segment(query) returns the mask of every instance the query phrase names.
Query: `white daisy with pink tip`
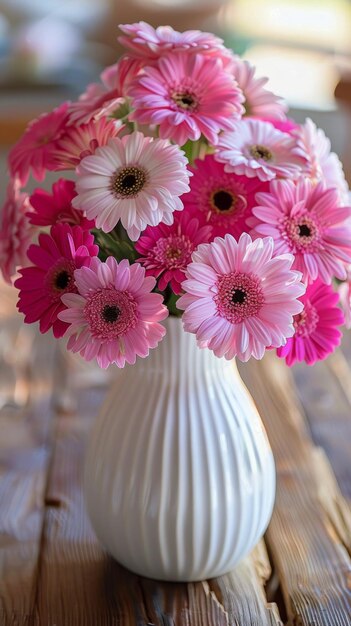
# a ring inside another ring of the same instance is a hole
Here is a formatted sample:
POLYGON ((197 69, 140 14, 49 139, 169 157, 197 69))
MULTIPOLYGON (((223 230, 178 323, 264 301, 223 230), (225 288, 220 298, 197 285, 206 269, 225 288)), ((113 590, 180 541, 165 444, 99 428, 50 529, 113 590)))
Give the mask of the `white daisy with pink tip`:
POLYGON ((235 123, 232 130, 224 133, 220 136, 216 153, 216 159, 225 164, 225 171, 249 177, 257 177, 263 181, 268 181, 277 177, 295 179, 299 177, 307 161, 307 157, 303 148, 299 147, 295 138, 275 128, 272 123, 254 119, 244 119, 235 123))
POLYGON ((77 169, 77 196, 73 201, 73 206, 86 212, 88 218, 95 219, 96 226, 106 232, 112 231, 119 221, 125 229, 132 240, 136 240, 148 225, 156 226, 161 222, 171 224, 173 220, 173 211, 183 209, 183 204, 179 196, 189 191, 188 181, 190 175, 186 168, 187 160, 178 146, 170 145, 167 141, 145 137, 140 131, 120 138, 116 137, 109 140, 106 146, 98 148, 93 156, 88 156, 82 160, 77 169))

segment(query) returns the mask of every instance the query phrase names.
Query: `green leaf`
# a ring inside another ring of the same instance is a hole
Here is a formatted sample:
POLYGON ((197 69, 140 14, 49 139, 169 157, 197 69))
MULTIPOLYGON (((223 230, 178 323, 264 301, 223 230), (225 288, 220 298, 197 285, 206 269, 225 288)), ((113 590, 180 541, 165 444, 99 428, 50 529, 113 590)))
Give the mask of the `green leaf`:
POLYGON ((113 256, 117 261, 121 261, 123 259, 128 259, 130 263, 134 262, 137 257, 137 254, 134 246, 130 239, 121 239, 114 230, 109 233, 105 233, 101 230, 95 229, 94 234, 100 249, 99 256, 101 260, 105 261, 108 256, 113 256))
POLYGON ((177 317, 181 317, 182 313, 182 311, 178 309, 176 305, 178 300, 180 296, 177 295, 172 292, 165 303, 169 311, 170 315, 173 315, 177 317))

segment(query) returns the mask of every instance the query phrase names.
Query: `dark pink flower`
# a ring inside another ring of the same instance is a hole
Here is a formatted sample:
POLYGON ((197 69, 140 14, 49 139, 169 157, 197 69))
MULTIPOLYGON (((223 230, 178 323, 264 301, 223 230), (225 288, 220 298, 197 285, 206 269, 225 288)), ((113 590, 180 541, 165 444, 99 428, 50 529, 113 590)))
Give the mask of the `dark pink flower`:
POLYGON ((283 347, 278 348, 277 355, 285 359, 288 366, 292 366, 296 362, 305 361, 308 365, 312 365, 317 361, 325 359, 340 344, 342 334, 339 328, 344 322, 344 316, 339 306, 339 295, 335 293, 332 287, 317 280, 307 288, 305 295, 301 297, 301 301, 304 305, 304 309, 294 317, 295 334, 291 337, 283 347))
POLYGON ((246 219, 251 216, 251 211, 255 203, 255 192, 264 191, 267 185, 258 178, 249 178, 226 172, 224 164, 217 162, 213 156, 209 155, 203 160, 195 160, 195 168, 189 168, 193 173, 190 183, 191 191, 182 197, 186 210, 202 222, 204 221, 213 227, 213 237, 218 236, 224 237, 227 232, 238 238, 246 229, 246 219))
POLYGON ((74 280, 74 271, 78 268, 89 265, 92 257, 98 255, 98 246, 94 245, 94 238, 90 233, 79 226, 71 226, 67 224, 55 224, 50 231, 50 235, 42 233, 39 237, 39 245, 33 244, 28 248, 28 258, 34 265, 20 270, 21 277, 16 280, 15 285, 20 291, 17 306, 20 312, 24 313, 26 323, 32 323, 39 321, 40 331, 45 334, 51 327, 56 338, 63 336, 69 325, 58 318, 58 313, 66 308, 61 299, 62 294, 78 292, 74 280))
POLYGON ((212 231, 211 226, 200 226, 198 219, 192 218, 187 212, 183 211, 176 214, 173 225, 160 224, 155 227, 149 225, 135 245, 136 249, 142 256, 138 261, 143 264, 146 269, 146 274, 158 277, 158 288, 162 291, 169 285, 175 294, 181 294, 181 283, 185 278, 185 269, 190 262, 192 254, 199 244, 209 242, 212 231))
POLYGON ((27 251, 34 233, 34 229, 30 224, 27 216, 27 212, 30 207, 29 195, 21 192, 18 179, 13 179, 8 183, 6 200, 0 212, 0 267, 5 281, 11 283, 11 279, 16 272, 17 266, 23 266, 28 262, 27 255, 27 251))
POLYGON ((71 201, 76 197, 75 184, 72 180, 60 179, 52 186, 52 194, 42 189, 36 189, 30 198, 30 201, 32 210, 27 213, 30 223, 39 226, 50 226, 59 223, 66 223, 72 225, 78 224, 83 228, 88 229, 93 228, 95 224, 93 220, 88 220, 82 211, 74 208, 71 201))
POLYGON ((31 122, 23 135, 10 151, 8 160, 11 176, 18 177, 22 186, 27 183, 31 169, 33 177, 40 182, 45 178, 46 171, 54 169, 53 156, 56 150, 57 144, 65 129, 68 119, 68 103, 64 103, 50 113, 46 113, 31 122))
POLYGON ((282 119, 278 119, 269 116, 265 117, 260 117, 261 121, 269 122, 278 130, 285 133, 292 135, 299 129, 299 125, 291 118, 282 119))

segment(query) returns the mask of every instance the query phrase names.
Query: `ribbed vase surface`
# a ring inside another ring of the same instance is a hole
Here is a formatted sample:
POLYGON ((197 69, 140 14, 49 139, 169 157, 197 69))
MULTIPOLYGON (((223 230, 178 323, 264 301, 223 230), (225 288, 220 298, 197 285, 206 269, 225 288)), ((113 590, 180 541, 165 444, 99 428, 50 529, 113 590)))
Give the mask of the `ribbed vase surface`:
POLYGON ((275 493, 275 472, 272 452, 256 408, 233 363, 215 357, 211 351, 197 348, 195 336, 184 332, 180 319, 166 319, 167 335, 157 349, 151 351, 148 359, 138 359, 136 364, 117 371, 114 384, 95 424, 88 449, 85 468, 85 494, 87 509, 96 534, 109 553, 124 566, 143 576, 170 581, 195 581, 220 575, 227 572, 255 546, 265 530, 271 517, 275 493))

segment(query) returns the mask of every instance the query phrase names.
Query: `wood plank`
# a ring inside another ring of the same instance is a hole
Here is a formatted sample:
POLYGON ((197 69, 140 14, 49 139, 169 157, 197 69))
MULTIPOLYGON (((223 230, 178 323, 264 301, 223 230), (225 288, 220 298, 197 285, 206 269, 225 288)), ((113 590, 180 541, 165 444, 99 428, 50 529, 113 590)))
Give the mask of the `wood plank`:
POLYGON ((301 366, 293 367, 293 373, 301 402, 303 406, 316 445, 323 447, 331 463, 342 493, 351 504, 351 371, 342 353, 338 352, 330 356, 328 360, 318 363, 312 368, 301 366), (346 394, 350 395, 349 399, 346 394))
POLYGON ((81 484, 82 478, 84 450, 91 425, 102 401, 103 389, 84 383, 84 377, 78 378, 72 391, 76 398, 75 412, 68 416, 59 416, 56 435, 55 453, 46 498, 53 505, 48 507, 46 513, 37 602, 37 618, 44 624, 91 626, 109 625, 116 626, 142 625, 165 626, 259 626, 282 625, 276 607, 267 603, 263 590, 262 582, 271 572, 264 547, 258 546, 252 558, 245 559, 234 572, 215 580, 192 584, 161 583, 136 576, 121 567, 103 551, 95 537, 85 513, 81 484))
POLYGON ((44 501, 49 453, 47 446, 51 415, 50 402, 52 386, 53 360, 53 343, 51 338, 39 337, 34 330, 25 329, 21 319, 10 316, 11 323, 6 323, 3 329, 12 350, 0 340, 1 363, 0 368, 2 382, 6 385, 6 396, 2 395, 2 408, 0 412, 0 500, 0 622, 2 626, 31 623, 35 600, 37 571, 44 514, 44 501))
POLYGON ((315 448, 309 436, 299 406, 291 373, 273 354, 267 354, 262 362, 253 361, 239 369, 253 395, 264 422, 275 455, 278 477, 276 507, 266 536, 272 559, 279 576, 290 624, 309 625, 350 626, 351 606, 350 578, 351 574, 351 561, 334 525, 318 496, 317 472, 315 465, 315 448))
POLYGON ((314 466, 319 499, 331 522, 343 544, 351 555, 351 509, 350 502, 346 500, 342 494, 328 458, 325 452, 322 448, 316 448, 314 452, 314 466))

